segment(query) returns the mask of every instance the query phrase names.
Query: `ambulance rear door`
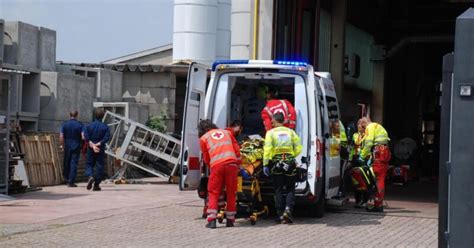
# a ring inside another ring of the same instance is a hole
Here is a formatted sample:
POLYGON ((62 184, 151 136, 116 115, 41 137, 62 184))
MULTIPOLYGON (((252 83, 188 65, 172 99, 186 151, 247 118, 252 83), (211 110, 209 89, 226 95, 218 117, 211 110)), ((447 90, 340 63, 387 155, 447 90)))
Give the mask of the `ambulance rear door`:
POLYGON ((321 108, 323 124, 323 128, 325 165, 324 171, 325 175, 325 182, 326 198, 330 199, 338 193, 340 182, 340 168, 341 164, 340 153, 340 146, 339 141, 335 136, 333 128, 336 122, 339 122, 339 110, 335 88, 329 73, 316 72, 315 74, 319 78, 318 97, 321 108))
POLYGON ((181 146, 180 171, 180 190, 190 190, 197 189, 201 178, 201 155, 199 143, 199 139, 197 126, 200 120, 205 118, 205 102, 208 67, 197 63, 193 62, 189 67, 184 108, 181 146))

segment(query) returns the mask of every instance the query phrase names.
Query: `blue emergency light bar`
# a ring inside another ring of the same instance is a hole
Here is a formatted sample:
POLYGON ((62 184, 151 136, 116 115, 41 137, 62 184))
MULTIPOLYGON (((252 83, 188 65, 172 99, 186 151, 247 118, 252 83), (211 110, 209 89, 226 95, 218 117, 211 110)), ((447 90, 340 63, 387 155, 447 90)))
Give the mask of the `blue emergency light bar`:
POLYGON ((218 65, 222 65, 222 64, 226 65, 233 64, 271 64, 277 65, 298 66, 305 66, 309 65, 305 62, 295 61, 291 61, 271 60, 262 61, 256 60, 218 60, 213 63, 212 67, 212 71, 215 71, 218 65))
POLYGON ((274 59, 273 64, 281 65, 285 65, 300 66, 307 66, 307 63, 306 62, 292 61, 287 61, 275 60, 274 59))

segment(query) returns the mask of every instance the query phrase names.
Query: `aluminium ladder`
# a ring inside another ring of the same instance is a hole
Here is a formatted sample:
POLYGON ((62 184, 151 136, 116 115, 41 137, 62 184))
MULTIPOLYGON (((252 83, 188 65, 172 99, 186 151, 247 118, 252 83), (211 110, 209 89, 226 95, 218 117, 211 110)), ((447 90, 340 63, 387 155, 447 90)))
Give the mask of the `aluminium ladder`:
POLYGON ((159 177, 169 178, 177 173, 178 163, 180 157, 181 141, 175 138, 152 129, 144 125, 107 110, 103 120, 109 127, 111 137, 106 146, 106 153, 111 156, 127 165, 133 166, 159 177), (166 161, 163 165, 163 160, 166 161))

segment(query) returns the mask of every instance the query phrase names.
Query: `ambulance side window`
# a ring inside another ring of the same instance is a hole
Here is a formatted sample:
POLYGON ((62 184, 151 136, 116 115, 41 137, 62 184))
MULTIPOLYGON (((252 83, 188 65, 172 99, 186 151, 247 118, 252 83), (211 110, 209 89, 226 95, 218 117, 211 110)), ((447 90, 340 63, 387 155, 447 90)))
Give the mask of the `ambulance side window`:
POLYGON ((330 121, 339 121, 339 113, 338 109, 337 102, 336 98, 328 96, 326 96, 327 107, 328 111, 328 116, 330 121))

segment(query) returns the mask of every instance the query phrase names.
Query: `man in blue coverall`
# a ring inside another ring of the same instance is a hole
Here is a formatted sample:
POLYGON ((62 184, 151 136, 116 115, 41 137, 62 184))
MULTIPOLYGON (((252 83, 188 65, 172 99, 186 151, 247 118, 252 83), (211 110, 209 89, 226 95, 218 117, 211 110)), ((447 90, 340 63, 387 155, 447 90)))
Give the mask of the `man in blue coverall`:
POLYGON ((80 155, 82 137, 83 135, 83 124, 77 120, 78 115, 78 111, 71 111, 69 115, 70 115, 70 120, 64 122, 61 128, 60 135, 60 140, 63 145, 64 143, 64 167, 63 172, 64 178, 69 187, 77 187, 75 181, 77 173, 77 167, 80 155))
POLYGON ((110 136, 110 132, 108 126, 104 123, 102 121, 105 113, 103 109, 99 108, 95 110, 95 120, 84 128, 84 135, 85 139, 88 143, 87 156, 86 170, 86 174, 89 178, 87 185, 87 190, 91 189, 93 184, 93 191, 100 191, 101 189, 99 186, 103 176, 104 172, 105 144, 109 141, 110 136), (95 168, 95 174, 94 171, 94 166, 95 168))

